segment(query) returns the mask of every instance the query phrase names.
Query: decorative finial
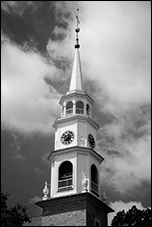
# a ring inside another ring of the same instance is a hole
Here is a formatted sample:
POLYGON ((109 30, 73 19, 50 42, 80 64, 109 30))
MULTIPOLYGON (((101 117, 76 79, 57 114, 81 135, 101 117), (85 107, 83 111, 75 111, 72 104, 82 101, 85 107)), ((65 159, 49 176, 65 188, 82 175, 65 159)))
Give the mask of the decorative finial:
POLYGON ((47 200, 49 197, 48 198, 49 190, 47 187, 47 182, 45 182, 45 186, 43 190, 44 197, 43 195, 42 199, 45 200, 47 200))
POLYGON ((103 188, 102 199, 105 204, 107 201, 107 197, 105 192, 105 188, 103 188))
POLYGON ((79 42, 78 34, 80 30, 80 28, 78 26, 80 23, 78 16, 79 7, 77 10, 77 13, 75 14, 77 22, 77 28, 75 29, 76 33, 76 43, 75 48, 79 48, 80 47, 79 42))

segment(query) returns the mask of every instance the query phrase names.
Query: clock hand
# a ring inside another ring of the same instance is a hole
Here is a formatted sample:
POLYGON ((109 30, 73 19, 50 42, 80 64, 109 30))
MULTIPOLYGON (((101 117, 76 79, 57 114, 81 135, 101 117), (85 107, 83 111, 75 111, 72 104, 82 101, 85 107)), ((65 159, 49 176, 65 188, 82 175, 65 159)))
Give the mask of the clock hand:
POLYGON ((67 136, 66 134, 65 141, 67 141, 71 138, 69 134, 67 136))

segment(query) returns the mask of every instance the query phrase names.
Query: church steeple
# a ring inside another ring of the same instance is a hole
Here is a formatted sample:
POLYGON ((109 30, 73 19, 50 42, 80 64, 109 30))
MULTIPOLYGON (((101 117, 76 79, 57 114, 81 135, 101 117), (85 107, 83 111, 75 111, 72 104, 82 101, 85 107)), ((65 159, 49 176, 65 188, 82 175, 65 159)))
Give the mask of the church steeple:
POLYGON ((84 93, 84 87, 83 83, 82 72, 80 56, 79 49, 80 47, 78 33, 80 32, 80 28, 78 26, 79 22, 80 23, 78 19, 78 16, 76 16, 77 20, 77 28, 75 29, 76 33, 76 39, 75 50, 75 54, 74 59, 72 72, 71 79, 70 83, 69 90, 67 93, 67 94, 76 92, 80 93, 84 93))
POLYGON ((101 195, 100 165, 104 159, 96 150, 97 138, 97 133, 99 126, 93 119, 92 113, 93 109, 93 99, 88 95, 84 91, 80 58, 79 49, 80 48, 78 34, 80 30, 78 27, 79 20, 76 14, 77 22, 76 35, 75 54, 69 90, 66 94, 62 96, 59 102, 61 106, 61 115, 55 121, 53 125, 55 132, 54 149, 50 154, 48 158, 50 162, 51 175, 50 178, 50 196, 48 196, 49 192, 46 182, 43 192, 44 194, 42 201, 37 202, 37 205, 43 208, 42 219, 42 226, 65 226, 69 224, 72 226, 107 226, 107 214, 114 211, 106 204, 106 196, 104 192, 102 198, 101 195))

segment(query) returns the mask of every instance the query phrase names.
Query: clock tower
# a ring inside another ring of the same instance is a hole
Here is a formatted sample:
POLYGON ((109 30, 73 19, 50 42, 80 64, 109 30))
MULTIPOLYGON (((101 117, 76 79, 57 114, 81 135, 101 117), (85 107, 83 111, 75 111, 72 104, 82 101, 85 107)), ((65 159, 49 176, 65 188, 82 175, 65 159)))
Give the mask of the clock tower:
POLYGON ((51 152, 48 158, 50 162, 51 171, 50 182, 50 196, 48 196, 49 193, 46 182, 45 184, 43 200, 35 203, 43 209, 42 216, 42 225, 67 226, 85 226, 102 225, 107 226, 107 214, 114 211, 107 205, 105 200, 106 196, 102 196, 100 181, 100 166, 103 161, 103 157, 96 152, 96 137, 99 126, 92 118, 93 106, 93 100, 89 95, 85 93, 81 65, 79 49, 80 49, 78 34, 80 30, 77 25, 76 32, 76 36, 75 53, 69 89, 66 94, 62 96, 59 102, 61 109, 60 117, 56 119, 53 125, 55 132, 54 151, 51 152))

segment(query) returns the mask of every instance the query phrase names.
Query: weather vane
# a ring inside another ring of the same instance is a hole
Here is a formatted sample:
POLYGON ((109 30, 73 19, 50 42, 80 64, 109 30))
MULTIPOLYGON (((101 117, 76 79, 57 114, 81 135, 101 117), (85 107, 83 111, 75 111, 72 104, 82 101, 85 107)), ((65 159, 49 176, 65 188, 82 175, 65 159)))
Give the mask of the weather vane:
POLYGON ((77 27, 78 29, 78 24, 80 24, 80 22, 78 16, 79 9, 78 7, 77 12, 75 15, 77 22, 77 27))
POLYGON ((75 48, 79 48, 80 47, 79 42, 78 33, 80 30, 80 28, 78 26, 80 23, 78 16, 78 13, 79 9, 78 7, 77 12, 75 15, 77 22, 77 28, 75 30, 77 34, 76 35, 76 42, 77 42, 75 46, 75 48))

